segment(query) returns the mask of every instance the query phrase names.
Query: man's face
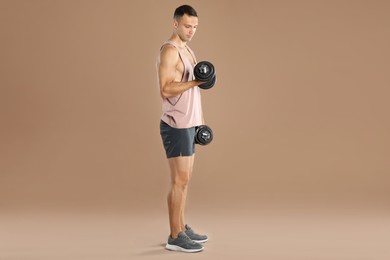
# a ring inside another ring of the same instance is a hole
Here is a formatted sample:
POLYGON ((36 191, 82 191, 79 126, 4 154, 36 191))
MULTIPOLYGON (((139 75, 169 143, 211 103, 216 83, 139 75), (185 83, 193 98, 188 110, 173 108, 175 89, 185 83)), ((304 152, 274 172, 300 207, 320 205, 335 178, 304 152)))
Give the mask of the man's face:
POLYGON ((187 42, 191 40, 195 33, 198 25, 198 18, 194 16, 189 16, 185 14, 178 20, 180 21, 175 20, 174 22, 174 26, 176 30, 176 32, 182 41, 187 42))

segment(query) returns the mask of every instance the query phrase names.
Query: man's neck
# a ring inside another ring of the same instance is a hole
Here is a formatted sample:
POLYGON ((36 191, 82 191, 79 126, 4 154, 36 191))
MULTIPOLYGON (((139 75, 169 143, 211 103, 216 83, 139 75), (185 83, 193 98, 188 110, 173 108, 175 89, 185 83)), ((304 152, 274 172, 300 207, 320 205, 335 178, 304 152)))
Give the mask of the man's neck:
POLYGON ((179 48, 185 48, 187 46, 187 42, 182 41, 179 36, 175 33, 171 36, 170 41, 171 41, 175 42, 179 48))

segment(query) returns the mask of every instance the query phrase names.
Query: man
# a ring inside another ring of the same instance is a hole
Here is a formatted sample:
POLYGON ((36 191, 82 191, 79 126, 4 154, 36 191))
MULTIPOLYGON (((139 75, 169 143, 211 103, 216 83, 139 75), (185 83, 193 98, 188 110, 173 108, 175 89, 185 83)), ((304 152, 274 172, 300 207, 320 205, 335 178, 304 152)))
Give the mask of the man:
POLYGON ((197 234, 185 223, 184 214, 188 184, 191 178, 194 162, 195 145, 194 141, 195 133, 195 127, 204 124, 201 103, 200 90, 197 86, 204 82, 193 80, 193 69, 196 63, 195 55, 187 45, 194 35, 198 25, 198 17, 196 11, 190 6, 184 5, 177 8, 174 13, 173 28, 173 33, 169 40, 162 45, 157 64, 159 86, 163 104, 163 113, 160 124, 160 131, 171 173, 171 188, 167 198, 168 202, 170 231, 166 248, 170 250, 188 252, 198 252, 203 250, 202 243, 208 240, 207 236, 197 234))

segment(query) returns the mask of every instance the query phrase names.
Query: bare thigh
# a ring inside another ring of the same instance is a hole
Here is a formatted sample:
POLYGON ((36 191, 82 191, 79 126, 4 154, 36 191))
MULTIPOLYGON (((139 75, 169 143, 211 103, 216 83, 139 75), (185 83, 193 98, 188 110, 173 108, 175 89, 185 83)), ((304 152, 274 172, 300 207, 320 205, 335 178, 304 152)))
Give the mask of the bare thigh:
POLYGON ((191 178, 193 165, 194 163, 194 155, 190 156, 183 156, 170 158, 168 159, 171 172, 171 181, 174 183, 178 181, 178 177, 180 179, 187 179, 187 181, 191 178))

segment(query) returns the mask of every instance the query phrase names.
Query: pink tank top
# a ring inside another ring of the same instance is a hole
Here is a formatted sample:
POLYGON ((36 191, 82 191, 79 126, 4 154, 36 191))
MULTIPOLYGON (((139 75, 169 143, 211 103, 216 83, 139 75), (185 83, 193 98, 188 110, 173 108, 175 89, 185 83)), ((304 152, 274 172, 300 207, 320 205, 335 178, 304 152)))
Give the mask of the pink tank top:
MULTIPOLYGON (((191 88, 177 96, 172 97, 168 98, 163 98, 162 105, 162 109, 163 113, 160 119, 169 125, 174 128, 188 128, 196 126, 201 125, 203 121, 200 90, 198 86, 194 86, 196 87, 191 88)), ((186 55, 183 50, 178 47, 177 44, 171 41, 168 41, 163 44, 161 48, 168 44, 173 45, 178 51, 181 59, 184 65, 184 71, 182 77, 181 82, 185 82, 190 81, 194 79, 193 71, 194 67, 191 62, 186 55)), ((187 48, 196 63, 196 59, 194 54, 192 50, 187 46, 187 48)), ((157 63, 157 69, 160 62, 159 57, 157 63)))

